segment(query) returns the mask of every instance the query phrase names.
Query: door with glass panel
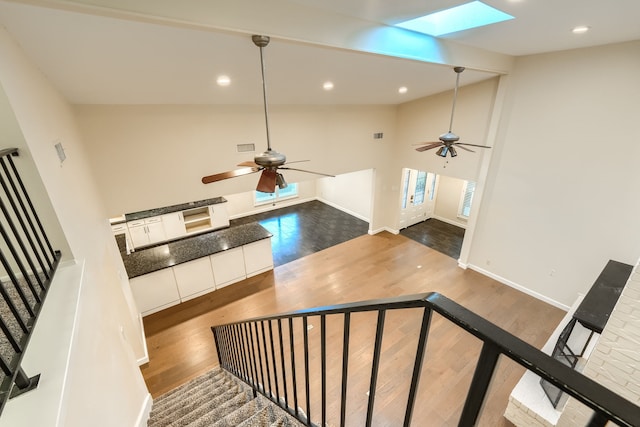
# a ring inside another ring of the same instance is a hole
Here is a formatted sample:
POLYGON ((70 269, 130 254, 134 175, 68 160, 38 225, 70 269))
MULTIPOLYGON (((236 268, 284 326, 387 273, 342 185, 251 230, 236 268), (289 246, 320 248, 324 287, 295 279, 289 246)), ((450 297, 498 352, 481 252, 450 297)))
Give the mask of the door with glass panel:
POLYGON ((432 217, 435 200, 435 174, 427 172, 404 168, 402 176, 402 188, 400 206, 400 213, 399 228, 402 229, 432 217))

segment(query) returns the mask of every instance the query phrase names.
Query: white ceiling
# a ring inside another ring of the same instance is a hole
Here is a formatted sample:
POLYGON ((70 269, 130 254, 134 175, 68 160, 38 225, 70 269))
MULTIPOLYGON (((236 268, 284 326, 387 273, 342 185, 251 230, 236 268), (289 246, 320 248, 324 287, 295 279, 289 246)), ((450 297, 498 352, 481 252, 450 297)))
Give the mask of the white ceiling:
MULTIPOLYGON (((465 2, 458 0, 406 0, 399 2, 384 0, 234 0, 210 0, 207 4, 212 16, 204 16, 202 2, 185 0, 169 5, 151 0, 62 0, 0 1, 0 22, 69 101, 78 104, 256 104, 261 103, 259 50, 251 41, 250 34, 264 30, 273 38, 265 52, 269 104, 396 104, 451 89, 456 79, 450 65, 471 66, 462 59, 450 64, 446 57, 437 64, 353 50, 350 46, 357 45, 343 35, 364 25, 385 29, 387 25, 465 2), (230 75, 233 84, 223 89, 214 84, 218 74, 230 75), (332 92, 322 91, 322 82, 332 80, 336 86, 332 92), (331 40, 332 35, 345 41, 313 43, 314 40, 331 40), (401 86, 408 86, 409 92, 401 96, 396 90, 401 86)), ((596 0, 486 0, 488 4, 515 16, 514 20, 454 34, 437 41, 448 51, 462 52, 457 58, 476 58, 483 55, 518 56, 640 39, 640 0, 618 0, 611 2, 596 0), (569 30, 576 25, 589 25, 592 31, 577 37, 569 30)), ((492 77, 495 73, 469 68, 461 75, 461 86, 492 77)))

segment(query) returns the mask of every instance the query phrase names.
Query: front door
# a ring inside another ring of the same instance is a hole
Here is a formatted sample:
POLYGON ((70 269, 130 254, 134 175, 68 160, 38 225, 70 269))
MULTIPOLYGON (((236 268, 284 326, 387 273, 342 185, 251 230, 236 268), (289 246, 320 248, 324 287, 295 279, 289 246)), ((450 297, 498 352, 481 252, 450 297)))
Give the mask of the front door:
POLYGON ((407 168, 404 168, 402 178, 402 195, 401 199, 399 228, 402 229, 410 226, 430 218, 433 215, 435 174, 407 168))

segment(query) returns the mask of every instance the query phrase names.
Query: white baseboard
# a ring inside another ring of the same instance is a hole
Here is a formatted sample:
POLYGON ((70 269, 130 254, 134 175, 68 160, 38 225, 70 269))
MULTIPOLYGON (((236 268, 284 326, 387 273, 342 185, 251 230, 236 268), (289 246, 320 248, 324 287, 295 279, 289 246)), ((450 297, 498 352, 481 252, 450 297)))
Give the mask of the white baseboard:
POLYGON ((468 264, 467 267, 482 274, 491 278, 501 283, 511 287, 520 291, 537 299, 538 299, 565 311, 569 311, 570 307, 543 295, 537 292, 531 290, 523 286, 490 272, 472 264, 468 264))
POLYGON ((143 317, 142 314, 139 314, 139 319, 141 335, 140 339, 142 340, 143 348, 143 357, 142 357, 137 360, 138 366, 144 365, 145 364, 149 362, 149 356, 144 329, 143 317))
POLYGON ((368 223, 370 222, 370 218, 367 218, 357 213, 343 207, 332 202, 326 200, 322 198, 317 197, 316 199, 319 201, 337 209, 348 214, 368 223))
POLYGON ((385 231, 396 235, 399 234, 399 230, 392 229, 388 227, 384 226, 386 227, 382 227, 375 230, 369 229, 368 234, 370 235, 374 235, 385 231))
POLYGON ((434 214, 431 218, 456 226, 460 228, 466 229, 467 225, 463 223, 457 222, 453 220, 435 215, 434 214))
POLYGON ((152 410, 153 401, 152 397, 150 393, 148 393, 144 401, 139 414, 137 421, 135 425, 138 427, 147 427, 150 416, 151 408, 152 410))

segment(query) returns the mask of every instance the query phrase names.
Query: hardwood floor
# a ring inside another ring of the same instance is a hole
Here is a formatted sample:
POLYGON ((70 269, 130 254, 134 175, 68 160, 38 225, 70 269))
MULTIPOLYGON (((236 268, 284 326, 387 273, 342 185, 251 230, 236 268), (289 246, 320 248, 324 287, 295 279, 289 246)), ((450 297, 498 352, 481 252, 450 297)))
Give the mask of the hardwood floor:
MULTIPOLYGON (((562 311, 473 271, 458 269, 456 260, 405 237, 384 232, 373 236, 365 235, 280 266, 271 271, 144 318, 150 362, 141 368, 150 393, 155 397, 209 370, 218 363, 210 326, 258 316, 312 307, 433 291, 440 292, 538 348, 542 346, 564 315, 562 311)), ((432 322, 420 388, 420 397, 413 419, 416 426, 443 426, 456 425, 480 348, 480 341, 436 316, 432 322)), ((398 425, 406 393, 403 388, 410 377, 411 366, 406 363, 415 353, 416 315, 398 312, 387 315, 388 328, 383 340, 383 361, 393 360, 394 364, 384 364, 378 382, 374 425, 398 425)), ((350 366, 348 425, 362 425, 371 360, 369 348, 376 320, 369 314, 353 316, 352 357, 350 366)), ((525 370, 504 357, 498 365, 479 426, 511 426, 502 416, 510 393, 525 370)), ((341 350, 341 338, 337 335, 329 346, 337 358, 341 350)), ((336 406, 330 405, 331 425, 336 425, 336 406)), ((316 340, 319 327, 310 332, 310 340, 316 340)), ((329 362, 330 369, 339 369, 339 362, 329 362)), ((328 388, 335 396, 335 385, 328 388)), ((334 330, 328 320, 328 331, 334 330)), ((329 331, 328 340, 335 336, 329 331)))
POLYGON ((433 218, 431 218, 401 230, 400 234, 456 259, 459 258, 465 233, 465 229, 433 218))

